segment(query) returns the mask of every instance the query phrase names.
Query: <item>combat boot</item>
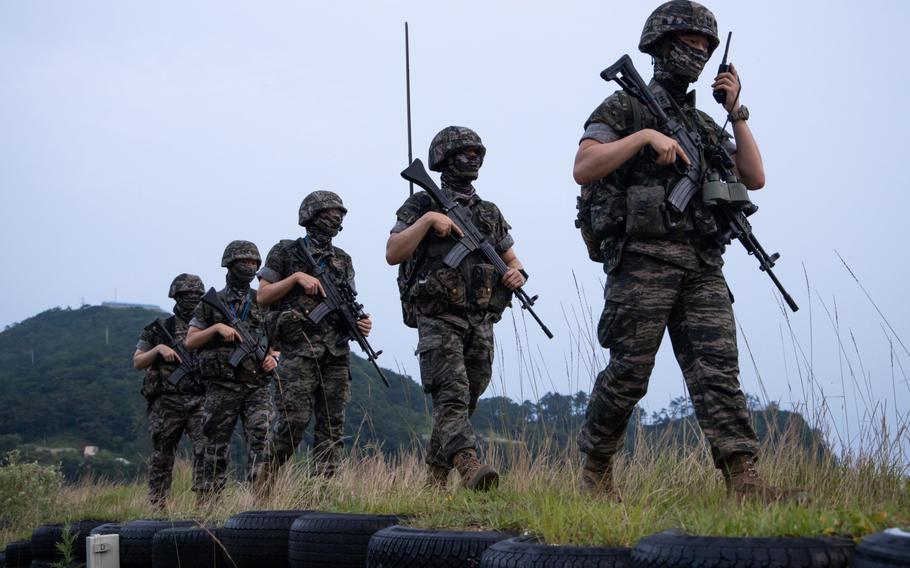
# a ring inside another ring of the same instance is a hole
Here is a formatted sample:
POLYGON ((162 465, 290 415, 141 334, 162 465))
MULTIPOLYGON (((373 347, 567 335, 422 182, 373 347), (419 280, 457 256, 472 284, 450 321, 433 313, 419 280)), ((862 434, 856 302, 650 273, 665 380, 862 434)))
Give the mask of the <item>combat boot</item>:
POLYGON ((426 488, 432 490, 445 490, 447 486, 447 482, 450 470, 450 468, 440 466, 431 464, 427 464, 427 469, 426 488))
POLYGON ((490 466, 482 463, 478 460, 476 452, 473 448, 463 449, 456 453, 453 459, 453 464, 461 476, 461 485, 465 488, 471 490, 484 491, 498 487, 498 472, 490 466))
POLYGON ((613 483, 613 468, 612 459, 602 460, 586 455, 583 464, 579 486, 579 490, 582 494, 593 497, 601 497, 619 503, 622 501, 620 496, 613 483))
POLYGON ((769 504, 793 501, 803 505, 807 504, 809 500, 806 491, 798 489, 784 489, 771 485, 762 478, 756 469, 754 458, 746 454, 736 454, 726 461, 721 470, 725 483, 728 495, 737 497, 743 500, 754 499, 769 504))

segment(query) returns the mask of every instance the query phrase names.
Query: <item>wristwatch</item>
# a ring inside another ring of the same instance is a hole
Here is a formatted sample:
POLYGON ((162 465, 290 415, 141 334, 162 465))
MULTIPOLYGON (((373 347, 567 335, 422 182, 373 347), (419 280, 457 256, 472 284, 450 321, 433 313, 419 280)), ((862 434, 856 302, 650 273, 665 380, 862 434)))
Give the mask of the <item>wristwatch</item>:
POLYGON ((731 123, 736 122, 742 120, 748 120, 750 116, 749 109, 744 105, 742 105, 734 111, 728 114, 728 119, 731 123))

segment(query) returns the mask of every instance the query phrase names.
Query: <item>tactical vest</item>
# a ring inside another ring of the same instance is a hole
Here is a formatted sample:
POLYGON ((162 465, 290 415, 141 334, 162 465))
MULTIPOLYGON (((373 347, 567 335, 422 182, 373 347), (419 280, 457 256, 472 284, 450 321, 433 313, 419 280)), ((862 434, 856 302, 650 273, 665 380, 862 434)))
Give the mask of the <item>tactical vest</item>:
MULTIPOLYGON (((409 323, 408 313, 410 307, 412 315, 436 316, 445 313, 461 316, 471 313, 487 313, 493 321, 498 321, 503 311, 511 302, 512 292, 501 283, 501 277, 494 266, 486 261, 482 253, 475 251, 466 256, 460 265, 454 269, 445 265, 444 260, 457 241, 451 237, 439 237, 431 230, 426 234, 412 257, 413 263, 404 271, 410 271, 410 282, 403 287, 402 294, 405 316, 405 323, 409 323)), ((500 221, 498 211, 493 204, 476 198, 471 208, 473 224, 495 245, 496 224, 500 221)), ((434 204, 427 210, 438 211, 434 204)), ((416 317, 412 321, 416 327, 416 317)))
MULTIPOLYGON (((685 212, 679 213, 667 205, 666 198, 681 177, 674 167, 657 165, 651 146, 646 145, 640 152, 606 177, 581 187, 576 225, 580 229, 591 259, 597 262, 604 262, 604 241, 613 237, 672 240, 681 242, 704 241, 717 234, 718 227, 713 215, 697 196, 691 200, 685 212)), ((606 124, 623 137, 645 128, 658 129, 656 119, 647 107, 623 91, 615 93, 619 104, 601 104, 584 125, 596 122, 606 124)), ((708 115, 689 106, 680 108, 674 105, 666 94, 655 92, 656 97, 669 116, 676 118, 693 130, 702 148, 721 143, 722 137, 720 129, 708 115)), ((691 159, 705 160, 702 154, 691 159)))
MULTIPOLYGON (((150 404, 161 395, 178 395, 197 396, 204 393, 204 386, 196 372, 186 376, 176 385, 171 384, 168 380, 172 372, 178 367, 179 363, 175 362, 168 362, 159 357, 151 366, 146 369, 141 390, 141 394, 146 400, 150 404)), ((175 315, 164 320, 164 324, 174 339, 179 342, 184 342, 188 329, 187 323, 175 315)), ((155 335, 155 345, 164 343, 164 339, 155 335)))
MULTIPOLYGON (((218 333, 199 351, 198 357, 200 374, 203 380, 217 382, 225 386, 239 388, 241 383, 266 384, 270 377, 261 368, 254 356, 246 357, 236 369, 230 366, 229 359, 237 347, 236 343, 224 341, 218 333)), ((255 291, 251 289, 247 291, 246 302, 242 307, 226 300, 226 289, 217 292, 223 303, 230 309, 239 310, 238 316, 246 324, 251 335, 262 343, 268 343, 265 331, 264 312, 255 301, 255 291)), ((208 306, 204 306, 211 320, 207 322, 209 326, 219 323, 229 323, 218 311, 208 306)))
MULTIPOLYGON (((339 315, 334 313, 328 315, 318 324, 313 323, 308 316, 323 300, 322 296, 315 294, 308 294, 297 284, 278 303, 272 306, 266 319, 268 332, 271 338, 307 357, 320 357, 327 348, 334 356, 342 356, 348 354, 350 350, 347 334, 342 331, 343 325, 339 315)), ((283 240, 279 243, 283 250, 285 262, 285 273, 281 275, 284 279, 297 271, 312 275, 314 270, 295 255, 292 250, 298 246, 296 240, 283 240)), ((339 248, 333 246, 334 254, 327 266, 333 277, 339 282, 347 280, 353 289, 354 283, 349 278, 351 262, 349 256, 339 248)), ((327 262, 322 257, 317 262, 327 262)))

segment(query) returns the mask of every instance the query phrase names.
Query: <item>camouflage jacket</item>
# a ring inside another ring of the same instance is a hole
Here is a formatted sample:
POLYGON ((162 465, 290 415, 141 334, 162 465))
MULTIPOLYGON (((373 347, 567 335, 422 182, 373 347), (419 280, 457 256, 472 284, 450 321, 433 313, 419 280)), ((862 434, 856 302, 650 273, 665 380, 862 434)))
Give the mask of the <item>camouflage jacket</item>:
MULTIPOLYGON (((501 283, 501 278, 493 265, 489 264, 479 251, 469 254, 455 270, 444 265, 443 259, 457 241, 451 237, 440 238, 429 230, 407 264, 405 271, 410 274, 402 300, 413 303, 423 316, 437 316, 445 313, 461 316, 470 313, 490 313, 496 320, 510 303, 512 292, 501 283)), ((474 224, 494 245, 495 250, 501 254, 513 247, 514 241, 509 231, 511 227, 495 204, 482 199, 475 194, 468 202, 474 224)), ((421 190, 408 198, 396 213, 397 221, 391 232, 400 232, 410 226, 426 213, 439 210, 431 196, 421 190)))
MULTIPOLYGON (((237 346, 233 343, 224 341, 217 335, 199 350, 199 372, 204 380, 219 383, 229 387, 242 383, 264 384, 269 381, 269 375, 262 371, 260 364, 253 356, 248 357, 235 369, 229 366, 229 358, 237 346)), ((268 346, 268 340, 265 328, 265 312, 256 304, 256 290, 239 291, 226 287, 217 293, 224 305, 239 317, 246 325, 251 335, 263 344, 268 346)), ((188 326, 204 329, 218 323, 230 324, 218 311, 204 302, 199 302, 188 326)))
MULTIPOLYGON (((162 394, 178 394, 197 395, 203 392, 204 388, 197 373, 186 376, 176 385, 169 383, 168 378, 180 363, 176 362, 167 362, 161 357, 156 357, 155 361, 146 369, 141 394, 150 402, 162 394)), ((140 335, 136 348, 140 351, 147 352, 161 344, 167 344, 166 338, 154 330, 144 328, 140 335)), ((186 336, 188 329, 188 323, 178 316, 174 315, 164 321, 175 340, 182 343, 186 336)))
MULTIPOLYGON (((321 296, 308 294, 297 284, 277 303, 270 308, 268 316, 269 332, 281 347, 282 351, 289 350, 306 357, 319 358, 326 351, 335 356, 344 356, 350 353, 349 339, 343 323, 337 314, 329 314, 317 325, 307 317, 322 301, 321 296)), ((297 272, 313 275, 313 269, 305 264, 292 250, 298 246, 296 240, 282 240, 272 247, 258 276, 270 282, 280 281, 297 272)), ((347 282, 356 291, 354 280, 355 275, 351 257, 340 248, 332 246, 331 252, 320 254, 310 249, 316 261, 329 268, 337 282, 347 282)))

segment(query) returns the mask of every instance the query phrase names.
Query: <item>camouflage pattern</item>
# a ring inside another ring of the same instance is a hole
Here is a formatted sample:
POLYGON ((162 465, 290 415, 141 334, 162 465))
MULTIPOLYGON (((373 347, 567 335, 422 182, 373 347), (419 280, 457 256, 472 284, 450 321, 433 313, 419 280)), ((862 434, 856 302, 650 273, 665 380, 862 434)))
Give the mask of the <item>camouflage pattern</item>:
MULTIPOLYGON (((596 236, 605 241, 602 247, 606 272, 617 265, 624 250, 650 255, 694 271, 703 262, 713 266, 722 266, 723 246, 718 244, 714 236, 718 229, 712 214, 699 199, 692 200, 685 214, 677 214, 663 205, 668 189, 673 187, 680 177, 673 167, 657 165, 646 147, 608 176, 582 188, 582 194, 588 193, 587 222, 596 236), (629 215, 629 203, 635 204, 629 215)), ((620 137, 625 137, 643 128, 657 128, 656 119, 648 109, 623 92, 617 91, 596 108, 585 123, 585 129, 597 124, 606 125, 620 137)), ((671 96, 659 83, 652 81, 648 87, 670 118, 695 126, 698 138, 706 144, 719 144, 729 139, 729 135, 707 114, 695 108, 694 92, 678 104, 671 101, 671 96)))
POLYGON ((169 496, 176 451, 181 437, 186 433, 192 445, 192 491, 197 492, 202 490, 204 454, 206 446, 206 440, 203 434, 203 407, 204 395, 182 395, 166 394, 158 397, 150 405, 148 411, 148 427, 153 449, 149 456, 149 501, 156 506, 163 506, 169 496))
POLYGON ((254 260, 259 265, 261 265, 261 258, 258 249, 255 244, 249 241, 241 240, 234 240, 227 245, 222 256, 221 267, 229 267, 233 261, 241 259, 247 259, 254 260))
MULTIPOLYGON (((229 357, 236 347, 234 343, 224 342, 219 335, 215 335, 198 353, 198 357, 201 377, 208 384, 214 382, 230 387, 242 384, 267 385, 270 379, 269 375, 262 371, 260 364, 251 357, 247 357, 235 370, 229 366, 229 357)), ((262 342, 268 342, 265 326, 265 312, 256 301, 256 291, 248 288, 242 291, 226 287, 217 293, 226 307, 239 315, 241 320, 247 324, 251 334, 262 342)), ((197 306, 189 325, 201 329, 205 329, 217 323, 229 323, 218 311, 202 301, 197 306)))
MULTIPOLYGON (((229 358, 235 346, 215 335, 199 352, 200 373, 206 385, 203 430, 208 442, 205 450, 203 490, 206 494, 217 493, 223 489, 226 481, 228 447, 238 418, 243 426, 248 448, 248 469, 251 479, 255 479, 266 462, 266 447, 271 409, 268 388, 271 376, 263 371, 254 357, 247 357, 236 369, 229 366, 229 358)), ((257 304, 255 290, 238 290, 227 287, 217 293, 225 305, 247 323, 251 335, 266 343, 264 312, 257 304)), ((207 304, 200 302, 189 325, 202 329, 227 321, 219 312, 207 304)))
POLYGON ((427 448, 426 461, 429 465, 447 469, 452 467, 455 454, 464 449, 476 449, 476 437, 470 421, 479 397, 487 388, 491 379, 494 353, 493 324, 486 316, 474 314, 464 320, 448 316, 438 317, 418 317, 419 342, 416 352, 419 358, 422 387, 432 398, 433 429, 427 448))
POLYGON ((428 164, 429 169, 435 171, 442 171, 448 159, 452 154, 469 148, 478 150, 481 156, 485 155, 486 150, 478 134, 468 127, 450 126, 445 128, 435 135, 429 147, 428 164))
POLYGON ((347 210, 344 206, 342 200, 338 194, 330 191, 314 191, 307 195, 303 200, 299 209, 299 226, 305 226, 318 213, 323 210, 336 208, 341 210, 346 214, 347 210))
MULTIPOLYGON (((403 298, 415 306, 421 315, 433 317, 447 312, 462 317, 469 313, 487 313, 497 322, 503 311, 511 303, 512 293, 501 282, 500 276, 478 250, 469 254, 456 269, 444 266, 443 259, 456 242, 449 237, 440 238, 430 231, 424 237, 409 263, 408 270, 414 276, 401 284, 403 298)), ((495 250, 501 254, 512 248, 514 241, 509 231, 511 227, 495 204, 473 194, 467 204, 472 213, 472 220, 494 245, 495 250)), ((397 222, 391 232, 399 232, 410 226, 428 211, 440 211, 430 196, 425 192, 421 191, 408 198, 397 212, 397 222)))
POLYGON ((205 288, 201 279, 194 274, 183 273, 174 278, 170 286, 168 296, 170 298, 176 298, 177 294, 187 292, 201 295, 205 293, 205 288))
POLYGON ((725 459, 737 454, 754 455, 757 449, 757 441, 740 387, 735 325, 729 292, 720 268, 702 264, 698 269, 690 270, 651 256, 627 251, 616 269, 609 275, 605 293, 606 302, 598 327, 598 337, 602 346, 610 349, 610 363, 597 377, 586 413, 586 420, 578 438, 580 450, 595 459, 606 462, 621 449, 626 428, 635 405, 644 396, 664 330, 668 329, 676 357, 684 376, 698 420, 711 447, 712 455, 717 466, 721 467, 725 459))
MULTIPOLYGON (((269 313, 270 331, 283 355, 294 353, 304 357, 321 358, 326 351, 336 357, 346 356, 351 352, 342 322, 336 314, 328 315, 318 325, 309 320, 308 316, 322 301, 321 296, 306 294, 299 285, 295 285, 269 313)), ((312 269, 304 264, 291 252, 297 245, 295 240, 280 240, 268 253, 265 264, 258 273, 258 277, 273 283, 283 280, 297 272, 312 274, 312 269)), ((311 248, 317 262, 327 263, 334 276, 340 281, 348 281, 355 290, 354 281, 355 274, 351 257, 342 248, 331 246, 331 253, 320 254, 311 248)))
POLYGON ((716 18, 712 12, 702 5, 688 0, 671 0, 661 5, 653 11, 646 21, 640 38, 639 51, 655 56, 660 56, 659 47, 662 39, 669 33, 697 33, 705 36, 709 43, 709 55, 717 48, 720 42, 718 35, 716 18))
POLYGON ((313 450, 317 474, 330 476, 334 474, 344 446, 343 437, 345 408, 351 399, 351 386, 349 360, 349 355, 336 356, 327 350, 321 357, 313 357, 296 350, 282 350, 282 356, 273 390, 273 403, 275 414, 270 441, 270 457, 274 466, 279 466, 290 458, 303 438, 307 426, 311 418, 315 419, 313 450))
MULTIPOLYGON (((166 380, 179 364, 167 362, 158 357, 152 365, 146 369, 142 390, 143 396, 149 401, 148 412, 148 429, 153 448, 149 458, 149 501, 156 506, 163 506, 170 492, 175 454, 181 437, 186 433, 192 445, 192 489, 197 492, 201 486, 205 440, 202 434, 202 408, 204 397, 204 388, 199 378, 194 375, 185 376, 176 386, 166 380)), ((137 349, 147 351, 165 342, 165 338, 145 328, 141 334, 137 349)), ((187 323, 178 316, 173 316, 174 339, 182 343, 187 333, 187 323)))
POLYGON ((219 383, 210 383, 207 388, 203 411, 203 433, 207 441, 204 454, 204 464, 202 478, 202 493, 207 494, 219 493, 226 486, 229 446, 238 418, 242 424, 248 449, 247 464, 249 473, 247 479, 253 482, 257 481, 267 461, 267 442, 270 425, 271 409, 268 386, 264 384, 236 383, 230 386, 219 383))

